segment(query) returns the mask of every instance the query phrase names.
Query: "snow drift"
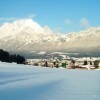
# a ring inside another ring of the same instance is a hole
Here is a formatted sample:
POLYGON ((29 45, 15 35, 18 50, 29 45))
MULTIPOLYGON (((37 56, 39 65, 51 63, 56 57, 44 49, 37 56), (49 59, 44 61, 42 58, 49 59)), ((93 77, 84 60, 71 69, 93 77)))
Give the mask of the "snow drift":
POLYGON ((0 100, 52 100, 71 100, 75 99, 80 100, 99 100, 100 98, 100 88, 98 88, 100 84, 100 80, 99 75, 100 77, 100 72, 98 71, 92 71, 72 70, 62 69, 50 68, 46 68, 31 66, 21 65, 13 64, 1 63, 0 61, 0 100))

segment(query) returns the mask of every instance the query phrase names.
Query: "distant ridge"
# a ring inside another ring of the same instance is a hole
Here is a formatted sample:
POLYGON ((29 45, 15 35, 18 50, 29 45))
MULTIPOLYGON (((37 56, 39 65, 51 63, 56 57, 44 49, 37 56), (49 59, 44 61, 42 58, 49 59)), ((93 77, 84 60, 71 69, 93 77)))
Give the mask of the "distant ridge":
POLYGON ((30 54, 38 51, 39 52, 43 51, 47 52, 52 51, 50 52, 58 51, 75 52, 100 52, 100 27, 95 27, 82 31, 81 31, 77 33, 75 32, 67 34, 58 33, 54 33, 48 26, 42 27, 37 23, 35 22, 31 19, 19 19, 21 20, 17 20, 12 23, 8 23, 8 22, 3 24, 0 28, 0 48, 8 51, 15 52, 23 52, 28 53, 30 54))

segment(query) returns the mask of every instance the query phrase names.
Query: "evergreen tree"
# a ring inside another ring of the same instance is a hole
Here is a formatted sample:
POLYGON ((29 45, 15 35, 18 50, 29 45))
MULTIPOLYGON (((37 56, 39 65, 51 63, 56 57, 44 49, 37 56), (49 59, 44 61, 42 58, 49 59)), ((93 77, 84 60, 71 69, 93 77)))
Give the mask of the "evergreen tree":
POLYGON ((48 62, 46 60, 45 65, 47 68, 48 66, 48 62))
POLYGON ((98 60, 95 60, 94 63, 94 67, 97 68, 99 67, 99 63, 100 63, 98 60))
POLYGON ((84 60, 84 64, 82 65, 88 65, 88 64, 87 60, 84 60))
POLYGON ((92 61, 90 61, 90 65, 92 65, 92 61))
POLYGON ((17 55, 17 63, 19 64, 23 64, 25 62, 25 58, 19 55, 17 55))
POLYGON ((10 63, 15 62, 17 62, 19 64, 24 64, 25 60, 26 59, 22 56, 14 54, 15 55, 10 55, 8 52, 1 49, 0 50, 0 61, 5 62, 12 62, 10 63))

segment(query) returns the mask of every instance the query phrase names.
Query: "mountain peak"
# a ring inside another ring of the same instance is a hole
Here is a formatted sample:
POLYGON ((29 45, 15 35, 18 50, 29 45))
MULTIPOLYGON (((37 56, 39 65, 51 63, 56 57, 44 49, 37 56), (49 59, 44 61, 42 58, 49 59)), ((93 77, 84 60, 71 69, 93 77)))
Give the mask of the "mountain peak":
POLYGON ((43 29, 40 25, 31 19, 21 19, 17 20, 11 23, 7 22, 3 24, 0 28, 0 35, 1 33, 0 38, 2 38, 6 36, 12 35, 23 32, 28 33, 34 33, 32 34, 36 33, 34 34, 40 34, 43 29))
POLYGON ((18 25, 21 27, 29 27, 34 29, 35 30, 40 30, 41 28, 41 26, 37 23, 31 19, 20 19, 15 21, 14 20, 13 24, 18 25))
POLYGON ((55 33, 47 26, 42 27, 37 23, 31 19, 19 19, 21 20, 17 20, 12 23, 4 23, 0 28, 0 48, 7 50, 11 50, 11 48, 16 51, 16 50, 27 51, 37 51, 42 50, 46 51, 50 50, 51 51, 56 50, 65 51, 63 50, 72 52, 74 51, 76 52, 85 51, 89 51, 94 52, 96 50, 100 51, 99 46, 100 48, 100 27, 92 28, 91 28, 87 30, 81 31, 77 33, 78 32, 67 34, 59 34, 55 33))

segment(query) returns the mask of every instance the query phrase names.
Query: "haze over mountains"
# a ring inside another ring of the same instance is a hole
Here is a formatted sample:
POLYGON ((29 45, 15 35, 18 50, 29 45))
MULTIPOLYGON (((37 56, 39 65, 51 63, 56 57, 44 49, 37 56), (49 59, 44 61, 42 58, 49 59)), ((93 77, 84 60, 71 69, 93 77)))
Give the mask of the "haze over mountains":
POLYGON ((66 34, 58 33, 54 33, 48 26, 42 27, 37 23, 35 22, 31 19, 19 19, 21 20, 17 20, 12 23, 8 23, 8 22, 3 24, 0 28, 0 48, 1 48, 8 51, 13 52, 22 52, 30 54, 31 53, 35 53, 37 52, 41 54, 47 52, 80 52, 84 53, 89 52, 100 52, 100 27, 95 28, 91 28, 87 30, 79 32, 80 33, 72 33, 66 34), (41 52, 43 53, 40 53, 41 52))

